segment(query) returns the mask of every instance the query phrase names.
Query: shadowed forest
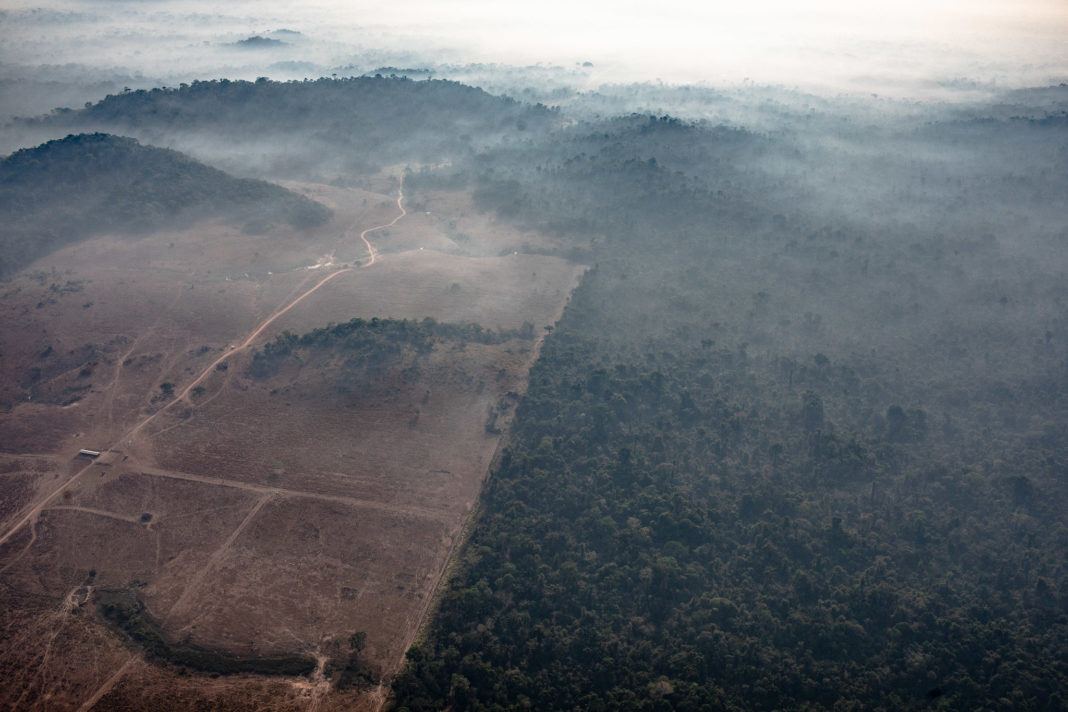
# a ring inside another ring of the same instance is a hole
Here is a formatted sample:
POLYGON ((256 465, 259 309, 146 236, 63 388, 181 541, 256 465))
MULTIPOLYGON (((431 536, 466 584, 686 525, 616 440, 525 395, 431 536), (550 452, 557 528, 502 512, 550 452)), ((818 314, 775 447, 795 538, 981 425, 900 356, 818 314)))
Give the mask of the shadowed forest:
POLYGON ((67 136, 35 148, 18 151, 0 162, 0 217, 6 227, 0 241, 0 275, 5 276, 56 249, 89 236, 112 230, 128 234, 143 234, 167 226, 193 223, 208 217, 225 217, 252 232, 267 231, 276 221, 302 228, 323 224, 331 213, 322 205, 260 180, 238 179, 170 150, 140 145, 136 140, 99 133, 67 136))
POLYGON ((540 250, 590 266, 558 323, 506 334, 486 325, 363 321, 280 338, 257 352, 248 373, 263 378, 302 350, 345 346, 359 363, 446 337, 484 343, 546 335, 469 527, 403 673, 392 681, 392 710, 435 710, 1061 710, 1068 685, 1068 263, 1068 86, 1002 93, 995 102, 949 104, 818 98, 769 88, 686 100, 650 86, 575 97, 563 108, 532 105, 452 82, 379 76, 308 82, 199 82, 179 88, 124 92, 88 106, 21 121, 17 130, 121 134, 74 137, 10 156, 0 167, 1 209, 9 226, 0 271, 18 270, 64 241, 100 232, 155 228, 176 214, 170 203, 74 219, 39 207, 42 193, 66 189, 33 177, 70 152, 83 152, 89 173, 123 161, 182 177, 182 221, 238 209, 237 220, 321 224, 329 209, 259 181, 297 179, 358 186, 361 172, 403 164, 411 210, 423 210, 437 190, 468 191, 476 209, 505 224, 559 236, 565 247, 540 250))

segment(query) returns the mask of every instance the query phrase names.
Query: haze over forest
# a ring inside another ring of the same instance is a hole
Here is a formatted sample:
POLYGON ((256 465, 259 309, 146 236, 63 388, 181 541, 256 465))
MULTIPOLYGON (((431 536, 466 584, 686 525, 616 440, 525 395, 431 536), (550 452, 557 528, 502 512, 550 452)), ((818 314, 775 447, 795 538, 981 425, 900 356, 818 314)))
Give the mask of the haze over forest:
POLYGON ((283 80, 359 74, 381 67, 424 68, 438 77, 470 82, 497 93, 542 92, 563 88, 590 92, 606 84, 638 82, 709 85, 723 90, 750 83, 829 93, 881 94, 909 99, 935 99, 989 95, 990 90, 1059 84, 1068 70, 1062 41, 1068 28, 1068 12, 1058 0, 951 2, 848 2, 819 0, 801 5, 773 0, 749 3, 576 3, 410 2, 389 4, 360 2, 329 3, 207 2, 34 2, 14 0, 2 8, 3 115, 45 112, 58 105, 75 106, 125 86, 144 88, 210 78, 251 79, 262 76, 283 80), (271 42, 241 43, 259 35, 271 42))
POLYGON ((12 0, 0 8, 0 440, 0 702, 13 709, 510 710, 1062 710, 1068 684, 1068 8, 1059 0, 952 2, 563 3, 161 2, 12 0))

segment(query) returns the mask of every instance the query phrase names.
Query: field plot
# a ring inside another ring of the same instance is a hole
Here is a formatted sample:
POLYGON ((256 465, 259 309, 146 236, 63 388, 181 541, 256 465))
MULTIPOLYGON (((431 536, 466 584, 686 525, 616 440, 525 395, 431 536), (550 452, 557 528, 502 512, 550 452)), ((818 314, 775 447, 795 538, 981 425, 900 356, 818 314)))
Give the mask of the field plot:
POLYGON ((330 224, 303 232, 274 227, 259 235, 212 222, 187 231, 132 237, 99 237, 52 254, 0 286, 0 617, 0 705, 21 709, 187 709, 200 703, 222 709, 374 709, 421 622, 525 383, 544 327, 555 322, 584 268, 564 259, 520 252, 552 248, 526 233, 489 234, 494 223, 475 214, 465 196, 437 195, 430 210, 401 214, 397 180, 386 175, 369 178, 364 189, 292 185, 336 210, 330 224), (359 317, 467 322, 509 332, 493 341, 438 337, 421 349, 398 348, 373 363, 339 349, 301 348, 268 373, 252 373, 252 353, 285 330, 296 334, 359 317), (268 660, 285 660, 309 672, 272 677, 255 673, 268 660))

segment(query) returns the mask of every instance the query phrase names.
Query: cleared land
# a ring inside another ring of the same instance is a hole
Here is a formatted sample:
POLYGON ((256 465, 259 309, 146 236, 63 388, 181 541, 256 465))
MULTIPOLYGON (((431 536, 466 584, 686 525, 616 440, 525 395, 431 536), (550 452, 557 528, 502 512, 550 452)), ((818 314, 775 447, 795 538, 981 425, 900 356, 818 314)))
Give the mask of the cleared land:
POLYGON ((138 238, 101 237, 61 250, 0 285, 0 612, 0 704, 17 709, 186 709, 206 701, 226 709, 351 709, 378 705, 380 690, 327 683, 350 658, 350 635, 367 634, 357 659, 366 679, 388 678, 399 666, 469 513, 537 350, 537 340, 516 338, 493 345, 442 339, 427 354, 401 353, 370 372, 341 354, 306 349, 268 377, 249 376, 251 351, 285 330, 297 333, 358 317, 433 319, 509 329, 533 323, 536 335, 556 319, 584 268, 559 258, 522 253, 553 248, 550 239, 500 228, 472 209, 465 195, 435 194, 392 226, 366 234, 378 256, 372 264, 360 233, 398 217, 397 180, 382 174, 368 179, 364 189, 290 185, 336 209, 332 223, 303 233, 281 228, 256 236, 216 224, 138 238), (205 649, 243 658, 299 654, 318 661, 317 671, 305 677, 210 676, 160 664, 105 622, 99 602, 118 591, 131 597, 175 649, 205 649), (268 319, 332 274, 338 274, 264 328, 247 350, 241 347, 268 319), (105 451, 95 460, 77 456, 80 447, 105 451))

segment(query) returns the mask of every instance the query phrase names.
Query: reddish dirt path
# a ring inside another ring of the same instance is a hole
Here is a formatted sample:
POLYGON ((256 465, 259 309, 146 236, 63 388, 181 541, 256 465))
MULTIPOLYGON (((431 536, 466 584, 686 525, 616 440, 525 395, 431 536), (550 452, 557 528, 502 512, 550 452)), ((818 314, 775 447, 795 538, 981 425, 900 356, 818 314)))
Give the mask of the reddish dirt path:
MULTIPOLYGON (((127 351, 117 358, 114 373, 111 382, 107 387, 107 394, 102 409, 105 415, 106 422, 109 427, 114 423, 114 401, 126 360, 132 356, 142 342, 157 332, 163 320, 163 314, 153 322, 150 327, 134 339, 127 351)), ((168 305, 167 310, 172 310, 182 297, 182 291, 180 287, 178 292, 168 305)))
POLYGON ((69 479, 54 490, 39 503, 31 507, 29 511, 21 518, 4 534, 0 538, 0 546, 8 540, 24 526, 28 523, 35 522, 42 509, 77 480, 79 479, 81 475, 92 468, 95 463, 95 461, 77 472, 69 479))
MULTIPOLYGON (((186 401, 189 393, 221 363, 227 360, 234 354, 249 347, 254 340, 270 325, 328 282, 340 275, 352 271, 353 267, 345 267, 326 276, 310 288, 273 313, 252 332, 240 346, 233 348, 211 364, 170 403, 155 414, 144 421, 130 433, 134 434, 157 414, 164 411, 175 402, 186 401)), ((391 227, 408 214, 403 205, 403 175, 398 190, 397 206, 401 213, 388 223, 365 229, 359 236, 367 247, 370 260, 362 267, 369 267, 375 263, 377 252, 366 236, 373 232, 391 227)))

